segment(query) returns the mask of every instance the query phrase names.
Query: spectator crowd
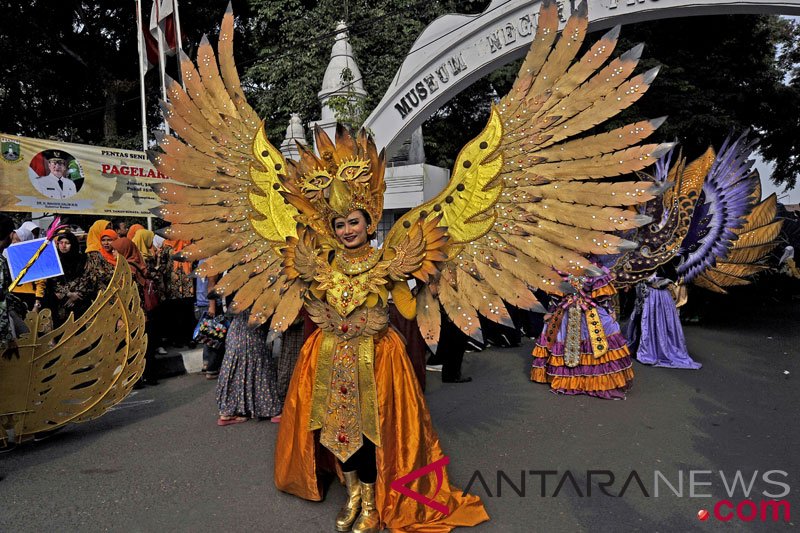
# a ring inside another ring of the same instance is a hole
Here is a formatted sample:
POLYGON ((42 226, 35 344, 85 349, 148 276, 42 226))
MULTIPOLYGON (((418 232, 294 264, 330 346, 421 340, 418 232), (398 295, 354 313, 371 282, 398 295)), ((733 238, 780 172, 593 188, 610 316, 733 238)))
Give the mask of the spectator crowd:
POLYGON ((12 280, 7 261, 7 248, 13 244, 44 237, 46 231, 31 220, 17 226, 10 217, 0 214, 0 306, 0 353, 9 358, 18 353, 16 340, 27 331, 23 320, 28 312, 49 310, 53 328, 61 327, 72 315, 76 320, 87 311, 101 291, 109 285, 120 257, 125 257, 138 291, 148 337, 144 373, 135 388, 157 385, 159 373, 157 354, 166 354, 168 346, 194 348, 199 341, 203 350, 203 372, 208 380, 217 381, 218 424, 222 426, 240 423, 255 418, 279 422, 286 391, 303 338, 302 320, 274 342, 268 342, 266 328, 249 328, 247 312, 233 317, 228 312, 226 302, 213 295, 216 279, 195 278, 192 273, 195 264, 182 260, 180 252, 189 243, 164 239, 140 224, 129 225, 123 220, 95 220, 86 231, 74 225, 59 231, 53 239, 64 275, 18 285, 9 292, 12 280), (218 342, 212 343, 198 334, 200 324, 211 321, 223 329, 218 342))

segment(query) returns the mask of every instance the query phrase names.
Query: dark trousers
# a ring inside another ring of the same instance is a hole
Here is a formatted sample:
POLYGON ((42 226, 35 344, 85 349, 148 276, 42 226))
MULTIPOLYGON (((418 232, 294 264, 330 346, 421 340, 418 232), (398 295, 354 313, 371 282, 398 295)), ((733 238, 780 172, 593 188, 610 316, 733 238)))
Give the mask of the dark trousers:
POLYGON ((364 483, 375 483, 377 475, 377 470, 375 449, 375 445, 370 441, 364 437, 363 444, 348 460, 342 463, 342 471, 346 472, 357 471, 359 480, 364 483))
POLYGON ((155 322, 151 317, 147 316, 145 324, 145 332, 148 338, 145 354, 145 366, 143 374, 143 378, 147 380, 154 380, 158 378, 159 371, 157 367, 156 354, 157 343, 156 332, 157 328, 155 322))
POLYGON ((480 322, 485 343, 500 347, 515 347, 521 345, 521 334, 518 329, 502 325, 480 316, 480 322))
POLYGON ((215 349, 204 344, 203 351, 203 366, 207 372, 219 372, 224 356, 224 348, 220 349, 215 349))
POLYGON ((169 324, 169 328, 163 328, 159 331, 160 337, 175 346, 184 346, 189 344, 192 339, 192 333, 196 322, 192 320, 192 310, 194 306, 194 302, 192 298, 163 300, 156 310, 161 322, 169 324))
POLYGON ((530 338, 536 338, 542 331, 544 323, 542 313, 537 313, 509 305, 506 306, 518 332, 530 338))
POLYGON ((443 321, 440 334, 439 343, 436 353, 429 359, 428 364, 442 364, 442 380, 447 381, 458 380, 461 376, 461 368, 465 351, 469 337, 463 333, 455 324, 443 316, 443 321))

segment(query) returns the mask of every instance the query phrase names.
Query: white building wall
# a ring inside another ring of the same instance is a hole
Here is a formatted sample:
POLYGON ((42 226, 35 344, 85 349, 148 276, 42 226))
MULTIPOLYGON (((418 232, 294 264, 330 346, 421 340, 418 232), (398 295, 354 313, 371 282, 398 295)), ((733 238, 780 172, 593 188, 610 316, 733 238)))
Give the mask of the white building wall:
POLYGON ((442 190, 449 181, 450 173, 448 169, 426 164, 415 164, 391 167, 386 168, 385 178, 387 187, 385 197, 384 209, 398 209, 407 210, 417 206, 432 198, 442 190))

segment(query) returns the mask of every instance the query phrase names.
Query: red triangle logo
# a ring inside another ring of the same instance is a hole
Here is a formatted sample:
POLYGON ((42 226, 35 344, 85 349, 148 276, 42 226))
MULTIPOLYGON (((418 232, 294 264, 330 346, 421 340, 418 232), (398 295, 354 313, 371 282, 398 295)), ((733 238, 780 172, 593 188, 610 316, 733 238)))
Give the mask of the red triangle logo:
POLYGON ((445 456, 438 460, 412 472, 390 483, 390 488, 429 507, 437 511, 442 513, 446 516, 450 514, 448 507, 441 503, 433 500, 439 492, 442 486, 444 477, 444 467, 449 464, 449 457, 445 456), (435 472, 437 481, 436 490, 431 498, 412 490, 405 485, 431 472, 435 472))

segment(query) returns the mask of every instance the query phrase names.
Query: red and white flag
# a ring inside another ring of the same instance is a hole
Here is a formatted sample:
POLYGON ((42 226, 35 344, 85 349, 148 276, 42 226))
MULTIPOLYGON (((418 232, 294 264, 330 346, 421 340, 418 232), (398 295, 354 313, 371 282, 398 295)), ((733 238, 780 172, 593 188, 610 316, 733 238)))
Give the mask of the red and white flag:
MULTIPOLYGON (((135 0, 137 12, 137 28, 139 39, 140 77, 142 108, 142 129, 143 147, 147 148, 146 111, 144 81, 146 72, 153 67, 158 66, 160 72, 161 96, 163 100, 167 100, 166 82, 167 76, 165 71, 166 63, 166 55, 175 55, 181 47, 180 26, 178 11, 177 0, 153 0, 150 16, 149 25, 145 27, 143 14, 141 8, 140 0, 135 0)), ((164 128, 168 132, 168 128, 165 122, 164 128)))
POLYGON ((157 49, 158 27, 160 26, 164 41, 164 51, 166 55, 174 55, 178 47, 178 42, 174 0, 153 0, 149 25, 150 35, 157 49))
POLYGON ((170 56, 175 55, 178 47, 178 42, 176 16, 176 8, 174 0, 153 0, 148 26, 146 29, 140 24, 142 57, 146 56, 148 65, 146 71, 159 64, 159 25, 163 41, 164 54, 170 56))
POLYGON ((140 0, 135 0, 138 39, 139 45, 140 67, 143 74, 158 64, 158 44, 156 40, 152 35, 145 27, 143 23, 143 18, 140 0))
POLYGON ((143 26, 141 18, 141 12, 139 12, 137 21, 138 25, 141 63, 143 71, 146 72, 158 64, 158 44, 156 38, 143 26))

